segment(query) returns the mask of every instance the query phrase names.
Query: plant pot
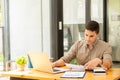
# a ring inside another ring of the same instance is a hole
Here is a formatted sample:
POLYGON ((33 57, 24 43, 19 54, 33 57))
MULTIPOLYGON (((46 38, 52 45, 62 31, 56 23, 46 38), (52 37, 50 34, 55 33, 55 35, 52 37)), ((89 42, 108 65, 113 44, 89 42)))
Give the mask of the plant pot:
POLYGON ((24 71, 25 65, 21 65, 17 64, 17 67, 18 71, 24 71))

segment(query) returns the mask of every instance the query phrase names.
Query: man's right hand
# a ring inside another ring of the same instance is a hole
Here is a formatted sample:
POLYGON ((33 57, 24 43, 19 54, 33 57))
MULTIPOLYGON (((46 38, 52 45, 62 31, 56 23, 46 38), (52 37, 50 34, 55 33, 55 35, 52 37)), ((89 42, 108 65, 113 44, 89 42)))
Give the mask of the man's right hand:
POLYGON ((63 59, 60 59, 52 63, 52 67, 58 67, 65 66, 65 63, 63 59))

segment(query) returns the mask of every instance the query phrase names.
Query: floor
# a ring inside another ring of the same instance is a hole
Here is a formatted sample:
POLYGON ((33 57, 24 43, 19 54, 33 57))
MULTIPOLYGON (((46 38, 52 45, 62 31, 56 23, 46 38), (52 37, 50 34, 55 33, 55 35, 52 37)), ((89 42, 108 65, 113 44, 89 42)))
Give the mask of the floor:
MULTIPOLYGON (((120 68, 120 62, 113 62, 113 66, 111 67, 116 68, 120 68)), ((0 80, 10 80, 10 78, 8 77, 4 77, 0 76, 0 80)))

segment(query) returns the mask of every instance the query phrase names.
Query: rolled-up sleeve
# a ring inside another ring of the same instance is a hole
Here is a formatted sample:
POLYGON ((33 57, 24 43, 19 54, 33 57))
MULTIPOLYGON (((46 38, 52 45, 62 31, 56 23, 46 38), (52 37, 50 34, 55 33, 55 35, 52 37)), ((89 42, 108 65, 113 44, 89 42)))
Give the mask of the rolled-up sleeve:
POLYGON ((108 45, 105 50, 103 56, 103 60, 109 60, 111 63, 112 65, 112 49, 110 45, 108 45))

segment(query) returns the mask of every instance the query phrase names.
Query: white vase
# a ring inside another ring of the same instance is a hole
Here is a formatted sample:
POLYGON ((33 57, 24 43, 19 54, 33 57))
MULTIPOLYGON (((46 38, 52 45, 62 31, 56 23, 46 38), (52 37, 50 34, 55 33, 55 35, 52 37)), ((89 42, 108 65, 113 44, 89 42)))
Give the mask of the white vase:
POLYGON ((17 67, 18 71, 24 71, 24 69, 25 65, 23 65, 17 64, 17 67))

